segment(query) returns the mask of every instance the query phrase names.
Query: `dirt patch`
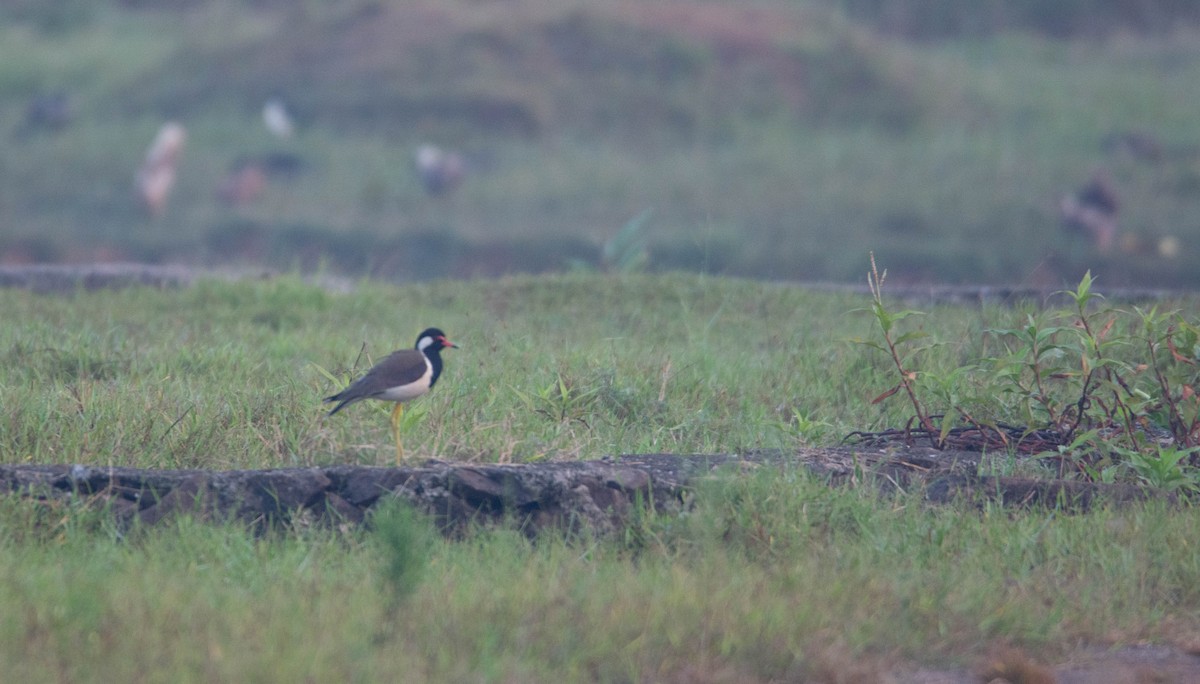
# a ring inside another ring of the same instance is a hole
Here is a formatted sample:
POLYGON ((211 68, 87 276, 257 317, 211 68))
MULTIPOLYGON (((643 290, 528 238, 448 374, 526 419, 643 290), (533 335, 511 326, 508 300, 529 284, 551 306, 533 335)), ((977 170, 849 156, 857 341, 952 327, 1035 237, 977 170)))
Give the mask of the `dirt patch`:
POLYGON ((1200 656, 1195 649, 1187 646, 1147 645, 1134 645, 1113 648, 1085 647, 1079 649, 1059 663, 1043 662, 1015 649, 1000 648, 973 667, 952 669, 915 669, 885 674, 870 680, 898 684, 1178 684, 1200 682, 1200 656))

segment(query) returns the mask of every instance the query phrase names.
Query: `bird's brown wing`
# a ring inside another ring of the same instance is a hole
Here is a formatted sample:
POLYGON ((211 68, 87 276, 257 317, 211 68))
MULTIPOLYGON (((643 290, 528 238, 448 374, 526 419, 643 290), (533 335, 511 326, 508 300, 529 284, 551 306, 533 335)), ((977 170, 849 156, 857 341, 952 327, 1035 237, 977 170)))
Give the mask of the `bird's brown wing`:
POLYGON ((375 365, 361 378, 353 383, 347 390, 356 396, 369 397, 383 392, 391 388, 408 384, 421 378, 427 371, 426 361, 422 353, 414 349, 395 351, 375 365))
POLYGON ((374 366, 364 375, 341 392, 325 399, 326 402, 340 402, 328 415, 332 415, 348 404, 378 395, 392 388, 416 381, 428 371, 424 355, 416 349, 408 349, 393 352, 374 366))

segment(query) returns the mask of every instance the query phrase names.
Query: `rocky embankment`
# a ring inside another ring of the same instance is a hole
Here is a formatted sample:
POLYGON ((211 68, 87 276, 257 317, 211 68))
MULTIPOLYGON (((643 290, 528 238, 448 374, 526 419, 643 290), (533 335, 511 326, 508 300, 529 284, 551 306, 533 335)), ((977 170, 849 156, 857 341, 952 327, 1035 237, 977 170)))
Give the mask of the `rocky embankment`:
POLYGON ((978 475, 981 455, 968 452, 941 452, 920 448, 867 449, 842 448, 684 456, 665 454, 632 455, 596 461, 492 465, 432 461, 415 467, 334 466, 247 471, 160 470, 76 465, 0 465, 0 491, 42 502, 82 502, 108 510, 121 524, 156 524, 182 514, 213 520, 235 520, 261 528, 275 524, 362 524, 375 504, 389 496, 404 498, 436 518, 441 528, 451 534, 472 525, 505 520, 515 521, 532 535, 545 528, 587 529, 601 536, 622 529, 633 507, 646 504, 661 512, 679 511, 688 504, 697 481, 720 471, 766 468, 804 468, 828 480, 831 486, 873 486, 885 493, 917 488, 930 503, 942 503, 965 497, 1018 506, 1046 506, 1085 509, 1100 499, 1117 503, 1167 495, 1140 487, 978 475))

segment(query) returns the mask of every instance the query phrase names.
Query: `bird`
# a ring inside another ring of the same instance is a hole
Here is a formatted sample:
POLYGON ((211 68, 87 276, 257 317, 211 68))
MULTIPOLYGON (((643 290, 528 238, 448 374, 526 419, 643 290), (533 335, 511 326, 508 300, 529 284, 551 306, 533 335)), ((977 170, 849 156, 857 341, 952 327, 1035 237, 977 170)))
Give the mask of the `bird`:
POLYGON ((439 196, 451 193, 462 183, 467 173, 467 165, 465 157, 460 153, 452 151, 445 151, 431 143, 419 146, 414 156, 416 169, 424 188, 430 196, 439 196))
POLYGON ((73 121, 75 113, 73 104, 68 93, 63 91, 55 91, 34 96, 26 106, 24 122, 16 132, 23 137, 33 133, 38 130, 46 130, 57 132, 66 128, 73 121))
POLYGON ((295 129, 294 123, 283 101, 278 98, 271 98, 264 105, 262 112, 263 123, 270 133, 282 139, 287 139, 293 136, 295 129))
POLYGON ((218 186, 216 192, 217 197, 226 204, 232 206, 240 206, 249 204, 262 197, 266 189, 268 181, 266 171, 262 165, 252 161, 238 160, 233 166, 218 186))
POLYGON ((443 365, 440 353, 444 348, 460 348, 447 338, 444 332, 437 327, 426 328, 419 334, 414 348, 396 351, 390 354, 342 391, 323 399, 325 403, 337 403, 327 416, 332 416, 347 406, 364 399, 372 399, 395 402, 391 417, 392 430, 396 445, 398 466, 402 461, 404 453, 399 430, 399 425, 404 403, 421 396, 430 391, 440 377, 443 365))
POLYGON ((163 214, 168 196, 175 183, 177 167, 187 138, 186 130, 181 124, 172 121, 164 124, 159 131, 135 177, 136 188, 143 203, 153 217, 157 218, 163 214))
POLYGON ((1064 227, 1070 231, 1084 234, 1087 239, 1102 252, 1107 252, 1113 245, 1118 229, 1119 202, 1114 184, 1107 172, 1099 171, 1094 174, 1089 182, 1077 192, 1065 195, 1060 199, 1059 214, 1064 227))

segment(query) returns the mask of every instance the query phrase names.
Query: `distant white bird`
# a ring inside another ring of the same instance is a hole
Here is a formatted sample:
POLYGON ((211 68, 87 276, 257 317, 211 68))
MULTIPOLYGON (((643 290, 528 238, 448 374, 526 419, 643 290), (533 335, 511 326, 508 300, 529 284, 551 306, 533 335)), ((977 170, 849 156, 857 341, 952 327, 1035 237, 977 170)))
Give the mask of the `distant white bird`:
POLYGON ((135 185, 140 198, 153 217, 157 217, 163 214, 168 196, 175 182, 178 164, 186 139, 186 129, 178 122, 168 122, 161 127, 135 176, 135 185))
POLYGON ((274 136, 285 139, 292 137, 295 127, 292 119, 282 101, 277 98, 271 98, 264 105, 262 112, 263 123, 274 136))
POLYGON ((447 152, 430 143, 418 147, 415 156, 416 170, 427 193, 433 196, 443 195, 456 189, 463 182, 467 169, 465 158, 457 152, 447 152))

